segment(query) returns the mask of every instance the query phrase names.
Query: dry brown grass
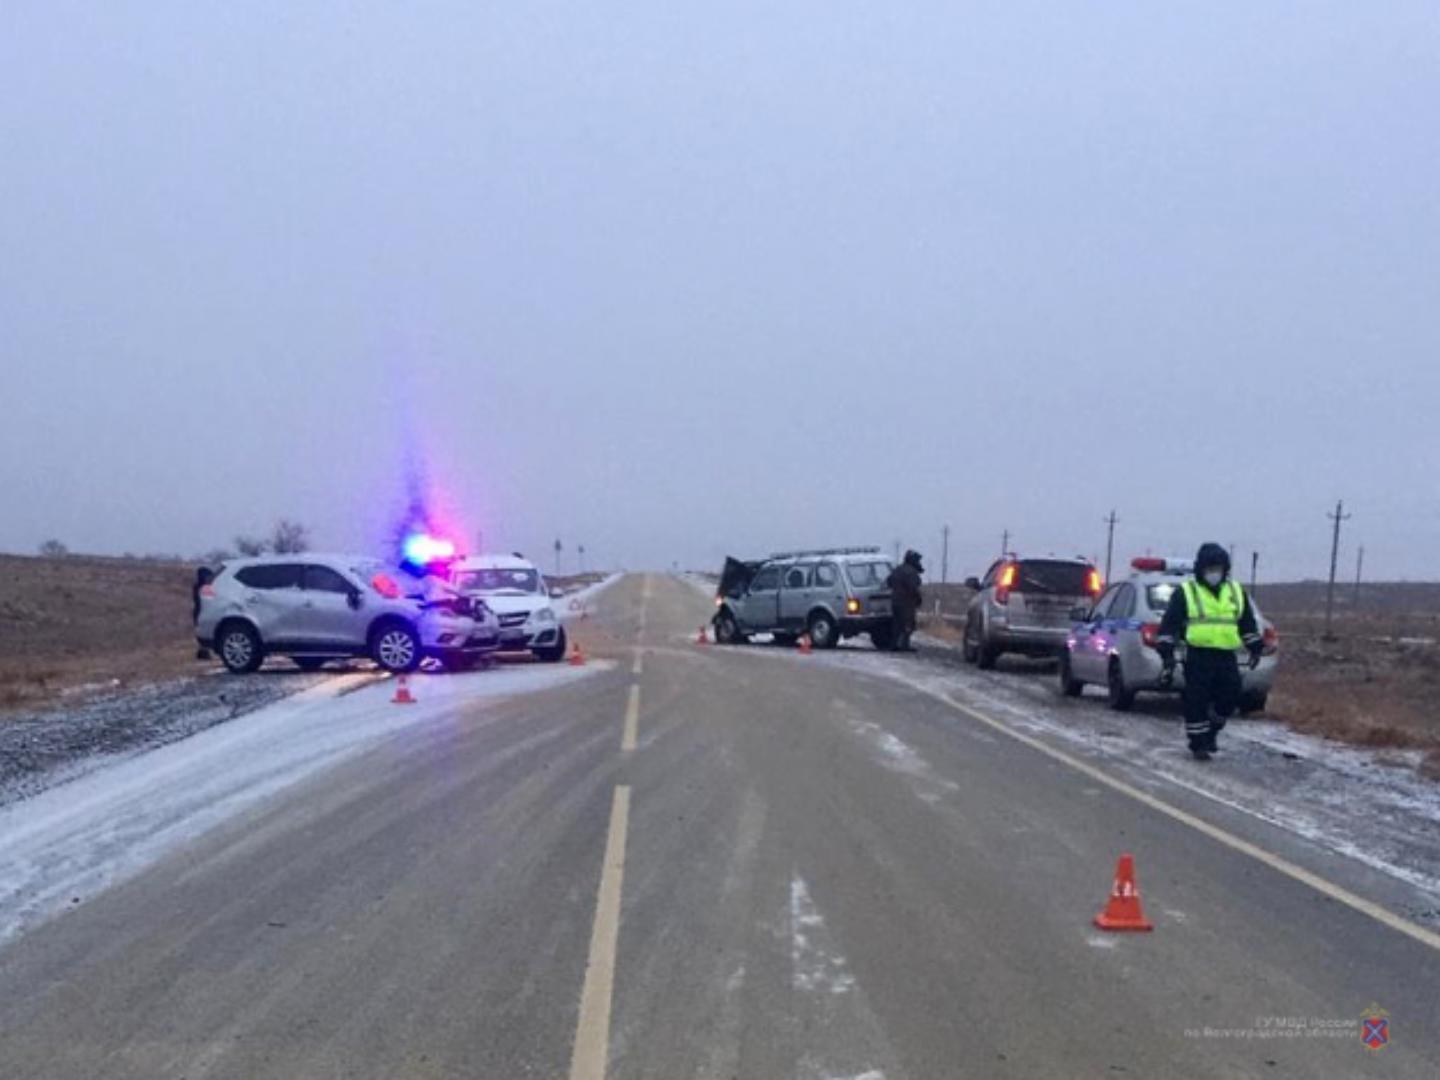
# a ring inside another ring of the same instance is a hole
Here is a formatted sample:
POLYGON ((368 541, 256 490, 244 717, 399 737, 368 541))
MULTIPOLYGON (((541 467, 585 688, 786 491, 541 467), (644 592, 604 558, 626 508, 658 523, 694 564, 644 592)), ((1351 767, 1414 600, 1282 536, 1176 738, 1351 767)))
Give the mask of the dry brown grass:
POLYGON ((189 590, 194 569, 183 564, 146 560, 79 557, 48 559, 0 555, 0 579, 6 583, 0 598, 0 710, 48 704, 120 681, 121 685, 187 674, 195 669, 189 590))

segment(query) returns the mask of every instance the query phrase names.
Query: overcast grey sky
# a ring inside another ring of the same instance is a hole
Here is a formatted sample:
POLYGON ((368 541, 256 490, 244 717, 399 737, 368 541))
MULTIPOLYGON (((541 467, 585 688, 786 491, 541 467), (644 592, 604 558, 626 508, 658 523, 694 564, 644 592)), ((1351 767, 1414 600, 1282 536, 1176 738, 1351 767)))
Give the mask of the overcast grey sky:
POLYGON ((585 541, 596 562, 657 567, 805 543, 904 541, 925 551, 937 577, 940 524, 953 525, 951 577, 983 569, 1008 525, 1023 552, 1103 553, 1105 512, 1119 508, 1119 551, 1187 550, 1207 538, 1263 551, 1262 575, 1323 575, 1328 558, 1327 509, 1343 495, 1356 514, 1346 529, 1378 576, 1435 577, 1440 540, 1440 119, 1440 4, 1416 3, 849 3, 145 3, 6 0, 0 27, 0 549, 26 552, 51 535, 82 551, 199 553, 288 514, 309 523, 325 548, 373 546, 415 460, 458 527, 528 551, 585 541))

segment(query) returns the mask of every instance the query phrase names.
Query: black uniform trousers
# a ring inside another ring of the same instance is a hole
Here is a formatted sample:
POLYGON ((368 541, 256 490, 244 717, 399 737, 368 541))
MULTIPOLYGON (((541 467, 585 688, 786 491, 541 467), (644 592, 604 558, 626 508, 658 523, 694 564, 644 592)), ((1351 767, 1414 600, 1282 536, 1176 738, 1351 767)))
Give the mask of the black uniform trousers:
POLYGON ((1238 707, 1242 689, 1242 681, 1237 658, 1232 650, 1197 648, 1192 645, 1187 647, 1182 698, 1186 732, 1191 749, 1214 749, 1216 736, 1238 707))

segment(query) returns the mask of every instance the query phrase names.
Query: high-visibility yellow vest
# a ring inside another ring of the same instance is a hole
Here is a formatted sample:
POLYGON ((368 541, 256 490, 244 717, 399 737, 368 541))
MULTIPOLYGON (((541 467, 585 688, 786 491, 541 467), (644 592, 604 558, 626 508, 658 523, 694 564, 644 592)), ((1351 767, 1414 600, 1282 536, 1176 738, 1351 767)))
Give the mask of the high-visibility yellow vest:
POLYGON ((1187 610, 1186 643, 1203 649, 1238 650, 1243 643, 1238 623, 1245 608, 1244 594, 1240 585, 1232 580, 1224 581, 1217 597, 1193 578, 1183 584, 1187 610))

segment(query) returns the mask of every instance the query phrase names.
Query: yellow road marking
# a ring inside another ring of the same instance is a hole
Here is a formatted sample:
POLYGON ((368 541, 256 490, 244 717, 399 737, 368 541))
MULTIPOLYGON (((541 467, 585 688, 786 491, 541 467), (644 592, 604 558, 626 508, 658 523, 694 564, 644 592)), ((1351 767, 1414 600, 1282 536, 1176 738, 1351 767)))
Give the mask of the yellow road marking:
POLYGON ((1185 825, 1236 851, 1253 858, 1279 872, 1433 949, 1440 950, 1440 935, 1405 918, 1257 845, 1121 780, 1041 740, 1025 734, 944 693, 926 691, 954 709, 987 726, 1180 823, 1185 825))
POLYGON ((615 789, 595 914, 569 1075, 571 1080, 605 1080, 608 1062, 610 1024, 630 797, 630 787, 621 785, 615 789))
POLYGON ((633 684, 630 689, 623 729, 621 749, 625 751, 633 751, 636 747, 638 731, 638 720, 640 700, 640 688, 639 684, 633 684))

